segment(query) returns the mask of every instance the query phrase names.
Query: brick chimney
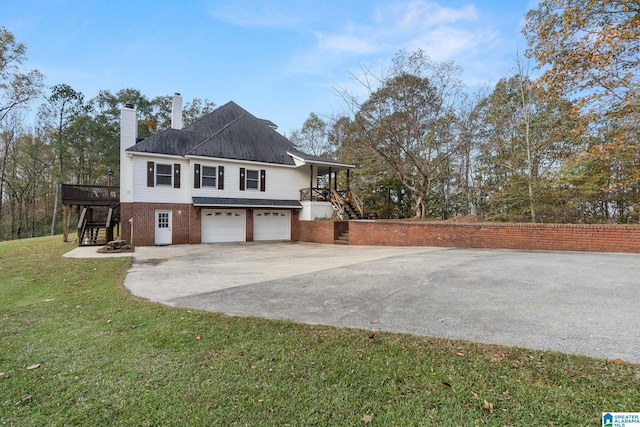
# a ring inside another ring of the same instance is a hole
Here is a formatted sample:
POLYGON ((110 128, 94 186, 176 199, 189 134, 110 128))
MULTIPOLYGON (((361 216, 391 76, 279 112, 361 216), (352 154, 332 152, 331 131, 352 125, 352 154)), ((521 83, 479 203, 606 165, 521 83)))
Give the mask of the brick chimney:
POLYGON ((182 120, 182 97, 177 91, 173 97, 172 104, 172 108, 171 129, 182 129, 183 125, 182 120))

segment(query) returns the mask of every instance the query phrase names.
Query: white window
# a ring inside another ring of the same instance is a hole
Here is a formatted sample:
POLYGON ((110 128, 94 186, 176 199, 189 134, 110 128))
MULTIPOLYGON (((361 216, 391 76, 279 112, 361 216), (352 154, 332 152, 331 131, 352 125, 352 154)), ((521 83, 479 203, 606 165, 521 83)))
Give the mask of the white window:
POLYGON ((165 185, 172 186, 172 177, 173 173, 171 164, 156 164, 156 185, 165 185))
POLYGON ((202 187, 217 187, 217 168, 209 166, 202 166, 202 187))
POLYGON ((247 170, 246 173, 246 187, 247 189, 251 189, 258 190, 259 188, 259 171, 257 170, 247 170))

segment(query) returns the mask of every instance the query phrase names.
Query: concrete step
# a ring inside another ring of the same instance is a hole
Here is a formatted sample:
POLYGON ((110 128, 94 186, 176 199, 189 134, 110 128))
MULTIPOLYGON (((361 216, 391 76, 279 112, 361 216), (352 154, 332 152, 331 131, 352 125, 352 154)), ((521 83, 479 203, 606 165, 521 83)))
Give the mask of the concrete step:
POLYGON ((334 244, 348 245, 349 243, 349 233, 347 230, 339 235, 337 239, 334 240, 334 244))

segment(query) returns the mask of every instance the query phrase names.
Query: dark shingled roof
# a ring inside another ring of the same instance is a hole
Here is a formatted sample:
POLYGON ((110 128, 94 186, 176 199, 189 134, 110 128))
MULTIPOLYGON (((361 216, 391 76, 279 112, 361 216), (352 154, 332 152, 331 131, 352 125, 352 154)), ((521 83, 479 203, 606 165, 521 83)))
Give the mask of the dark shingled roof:
POLYGON ((167 129, 156 134, 139 142, 134 146, 126 151, 150 153, 171 155, 182 156, 186 155, 189 150, 201 143, 205 136, 199 133, 191 132, 175 129, 167 129))
POLYGON ((307 154, 299 151, 293 143, 273 129, 273 125, 270 121, 257 118, 233 102, 229 102, 181 130, 175 129, 168 129, 152 136, 127 149, 130 152, 149 153, 182 156, 194 156, 243 160, 286 165, 295 165, 294 161, 288 153, 300 157, 306 161, 348 166, 339 162, 307 154))
POLYGON ((286 152, 296 149, 294 145, 279 133, 248 113, 240 116, 196 147, 189 151, 188 155, 255 161, 288 165, 294 165, 294 161, 286 152))
POLYGON ((257 208, 261 207, 266 208, 275 208, 279 207, 286 208, 300 208, 303 206, 296 200, 282 200, 260 199, 236 198, 203 197, 202 197, 193 197, 193 205, 200 207, 250 207, 257 208))

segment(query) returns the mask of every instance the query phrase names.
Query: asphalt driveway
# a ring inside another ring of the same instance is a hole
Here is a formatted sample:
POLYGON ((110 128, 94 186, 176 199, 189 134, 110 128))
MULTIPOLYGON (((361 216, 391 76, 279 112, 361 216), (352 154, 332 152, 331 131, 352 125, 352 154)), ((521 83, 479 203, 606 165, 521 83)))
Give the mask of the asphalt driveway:
POLYGON ((137 248, 124 284, 133 294, 168 305, 196 308, 236 315, 288 319, 300 322, 399 332, 557 351, 640 363, 640 254, 511 251, 507 250, 453 249, 425 247, 365 247, 328 245, 294 242, 253 242, 137 248))

